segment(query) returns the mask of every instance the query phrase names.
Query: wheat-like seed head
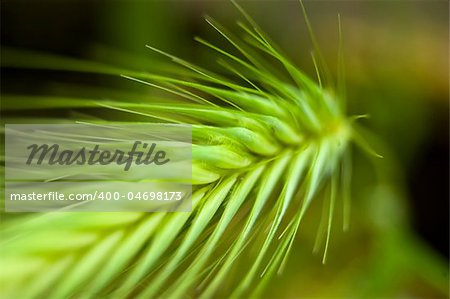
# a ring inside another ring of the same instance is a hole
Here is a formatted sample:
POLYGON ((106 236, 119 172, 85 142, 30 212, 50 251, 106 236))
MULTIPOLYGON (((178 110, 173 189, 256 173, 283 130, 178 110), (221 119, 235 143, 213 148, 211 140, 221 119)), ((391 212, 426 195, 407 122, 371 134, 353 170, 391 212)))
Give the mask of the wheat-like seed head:
POLYGON ((315 82, 298 69, 275 45, 238 5, 247 21, 239 24, 245 36, 239 39, 211 18, 206 21, 242 55, 236 56, 202 39, 196 39, 215 52, 226 75, 219 75, 152 47, 148 48, 168 57, 184 69, 182 75, 166 75, 138 72, 71 60, 45 57, 45 65, 26 66, 121 75, 129 80, 163 90, 179 98, 179 102, 159 100, 159 102, 107 101, 53 97, 4 97, 6 110, 21 109, 17 103, 36 109, 61 108, 66 109, 92 107, 110 109, 144 117, 150 122, 191 124, 193 137, 192 157, 193 213, 56 213, 23 216, 4 223, 1 263, 5 294, 11 298, 53 298, 106 296, 113 298, 133 297, 142 298, 164 297, 179 298, 189 295, 202 298, 211 298, 218 295, 237 297, 258 296, 272 275, 283 268, 302 220, 309 206, 321 190, 328 190, 329 201, 320 226, 316 247, 320 248, 324 239, 324 262, 329 243, 336 198, 343 197, 345 226, 348 227, 349 211, 350 157, 348 149, 351 138, 366 149, 363 139, 355 131, 351 120, 345 116, 345 93, 335 92, 318 51, 313 56, 319 83, 315 82), (252 257, 247 272, 236 274, 236 263, 252 257), (274 59, 283 67, 288 79, 277 76, 272 62, 267 57, 274 59), (230 272, 239 276, 232 280, 230 272), (231 288, 222 289, 224 284, 231 288))

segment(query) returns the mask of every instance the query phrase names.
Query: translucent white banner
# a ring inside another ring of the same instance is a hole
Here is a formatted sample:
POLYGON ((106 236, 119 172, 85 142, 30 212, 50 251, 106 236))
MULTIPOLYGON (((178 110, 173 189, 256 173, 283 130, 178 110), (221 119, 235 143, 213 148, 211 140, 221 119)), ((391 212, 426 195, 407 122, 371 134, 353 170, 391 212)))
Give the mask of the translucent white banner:
POLYGON ((192 173, 192 131, 190 126, 166 124, 114 124, 100 125, 96 124, 20 125, 5 125, 5 208, 6 212, 48 211, 189 211, 192 173))

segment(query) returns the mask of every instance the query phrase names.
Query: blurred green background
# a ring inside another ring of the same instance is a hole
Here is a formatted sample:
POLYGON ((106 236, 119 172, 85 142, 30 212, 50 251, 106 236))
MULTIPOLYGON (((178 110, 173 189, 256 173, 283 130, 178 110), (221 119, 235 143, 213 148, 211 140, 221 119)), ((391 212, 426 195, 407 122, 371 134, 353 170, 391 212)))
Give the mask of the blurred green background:
MULTIPOLYGON (((449 216, 449 3, 445 1, 306 1, 306 7, 321 48, 332 72, 336 69, 338 42, 338 12, 342 20, 349 107, 349 114, 369 114, 370 118, 360 122, 372 131, 374 148, 386 158, 374 161, 354 150, 354 173, 351 230, 344 234, 337 223, 333 229, 332 241, 327 264, 321 265, 321 256, 311 254, 321 207, 317 203, 303 225, 285 272, 273 280, 265 295, 269 298, 329 297, 348 298, 448 298, 449 216)), ((158 97, 159 92, 130 82, 122 78, 82 73, 17 69, 9 66, 7 51, 12 48, 97 61, 137 70, 153 70, 161 64, 161 57, 144 47, 149 44, 190 61, 220 71, 210 52, 193 40, 193 36, 201 36, 226 48, 231 49, 202 19, 206 13, 233 29, 240 13, 227 1, 47 1, 2 0, 1 18, 2 64, 1 88, 3 94, 34 94, 92 97, 100 99, 120 99, 126 97, 145 100, 158 97)), ((242 5, 300 68, 315 77, 310 54, 311 46, 298 1, 239 1, 242 5)), ((97 111, 91 109, 72 111, 51 110, 39 115, 24 106, 21 112, 2 113, 2 123, 18 117, 37 121, 41 118, 99 116, 97 111)), ((112 114, 102 117, 113 119, 118 116, 112 114)))

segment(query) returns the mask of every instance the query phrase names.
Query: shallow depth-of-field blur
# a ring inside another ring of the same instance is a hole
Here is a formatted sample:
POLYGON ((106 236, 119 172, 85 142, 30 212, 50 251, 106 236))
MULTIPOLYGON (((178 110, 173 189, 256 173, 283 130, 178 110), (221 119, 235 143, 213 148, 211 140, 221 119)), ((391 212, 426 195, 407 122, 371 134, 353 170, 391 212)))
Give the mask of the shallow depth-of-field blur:
MULTIPOLYGON (((448 260, 449 225, 448 221, 449 205, 449 114, 448 1, 306 1, 305 5, 320 47, 331 71, 335 73, 338 54, 338 13, 342 22, 349 114, 369 114, 368 119, 357 120, 367 128, 368 140, 383 159, 371 158, 354 148, 351 219, 349 232, 342 232, 342 214, 338 206, 326 265, 322 265, 322 252, 312 253, 322 206, 314 202, 301 226, 284 272, 272 279, 263 296, 269 298, 449 298, 448 260)), ((8 0, 2 2, 1 17, 2 65, 9 64, 4 53, 19 49, 97 61, 137 70, 159 67, 159 62, 168 62, 144 46, 148 44, 211 69, 221 70, 209 50, 194 41, 196 35, 231 49, 204 21, 204 15, 211 15, 232 29, 240 15, 229 1, 80 1, 44 1, 8 0)), ((136 99, 157 98, 161 92, 119 77, 107 77, 90 74, 17 69, 2 67, 1 88, 3 94, 53 95, 110 99, 133 95, 136 99)), ((243 1, 239 2, 301 70, 316 78, 310 52, 312 48, 298 1, 243 1)), ((50 110, 37 112, 25 108, 15 112, 2 113, 2 125, 12 119, 23 122, 41 117, 64 117, 75 119, 89 114, 95 116, 96 111, 68 111, 50 110)), ((2 222, 22 216, 2 213, 2 222)), ((108 117, 114 118, 114 111, 108 117)))

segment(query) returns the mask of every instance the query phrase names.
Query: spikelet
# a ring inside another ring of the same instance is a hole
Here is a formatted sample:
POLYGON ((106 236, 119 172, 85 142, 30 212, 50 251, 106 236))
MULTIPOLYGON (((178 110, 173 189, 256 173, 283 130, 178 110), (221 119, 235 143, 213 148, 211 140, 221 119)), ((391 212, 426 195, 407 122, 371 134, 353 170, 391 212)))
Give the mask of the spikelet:
POLYGON ((193 211, 189 213, 58 213, 18 216, 3 223, 1 251, 1 276, 4 298, 65 298, 69 297, 150 298, 157 297, 180 298, 186 295, 203 298, 218 296, 246 297, 259 295, 273 274, 282 270, 304 215, 321 190, 329 190, 328 204, 323 217, 317 245, 324 239, 325 257, 329 243, 336 198, 343 197, 345 226, 348 226, 349 212, 350 156, 348 150, 351 139, 365 144, 353 128, 351 119, 345 116, 345 94, 332 85, 318 49, 313 56, 318 76, 318 83, 299 70, 262 31, 250 17, 236 4, 246 21, 239 23, 244 37, 238 38, 209 16, 206 21, 241 54, 235 55, 197 37, 200 43, 210 48, 228 75, 219 75, 152 47, 147 47, 172 60, 184 69, 182 75, 165 75, 140 72, 50 56, 44 59, 46 65, 33 65, 34 57, 26 67, 57 69, 105 74, 121 74, 124 78, 162 90, 179 98, 179 102, 158 99, 158 105, 153 102, 111 101, 54 97, 5 96, 3 108, 10 111, 27 107, 31 109, 52 109, 97 108, 115 110, 145 118, 150 122, 192 124, 193 136, 193 211), (273 65, 274 58, 284 70, 283 76, 278 76, 273 65), (238 262, 248 264, 248 271, 235 272, 238 262))

